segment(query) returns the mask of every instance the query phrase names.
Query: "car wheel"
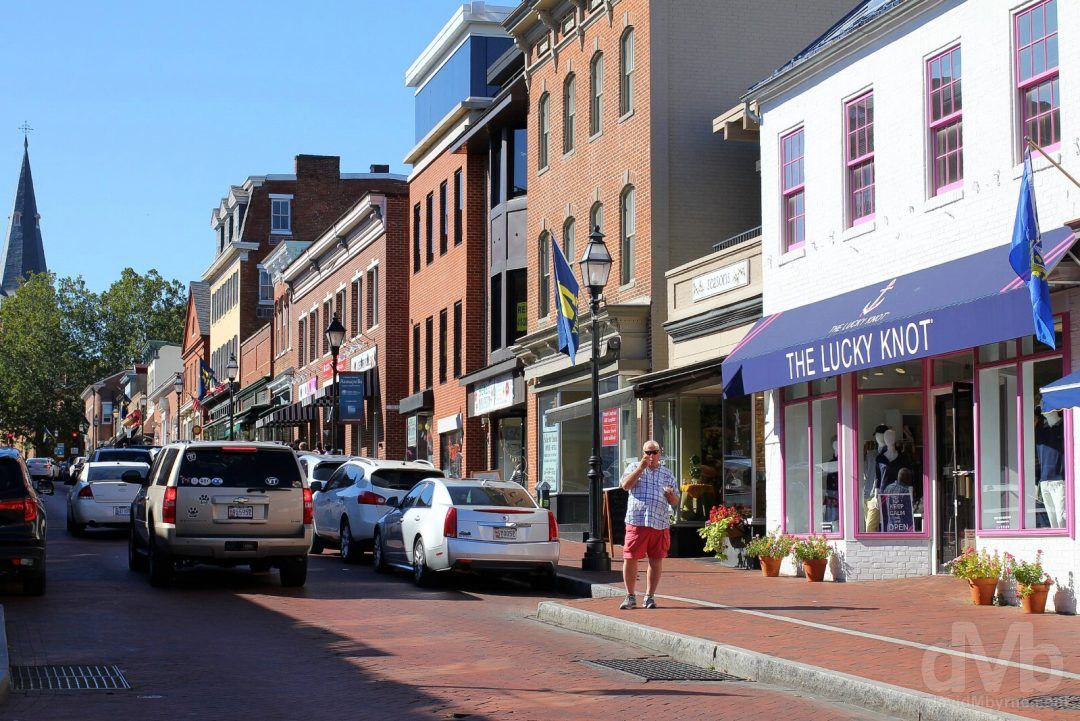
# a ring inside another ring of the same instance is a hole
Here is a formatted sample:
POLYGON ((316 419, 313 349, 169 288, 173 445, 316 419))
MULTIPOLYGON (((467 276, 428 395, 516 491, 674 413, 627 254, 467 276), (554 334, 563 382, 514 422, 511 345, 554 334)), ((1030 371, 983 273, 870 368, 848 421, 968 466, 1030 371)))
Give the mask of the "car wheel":
POLYGON ((312 541, 310 551, 313 554, 321 554, 326 547, 326 546, 323 540, 318 534, 313 532, 312 541))
POLYGON ((280 579, 282 587, 302 587, 306 581, 308 566, 308 558, 306 556, 299 558, 285 560, 280 567, 280 579))
POLYGON ((74 537, 81 537, 85 535, 86 530, 86 526, 75 522, 73 517, 69 516, 67 525, 67 529, 70 535, 74 537))
POLYGON ((341 527, 341 557, 344 562, 350 564, 356 564, 360 562, 362 553, 361 547, 352 536, 350 525, 347 519, 343 519, 341 527))
POLYGON ((382 539, 381 533, 376 528, 373 543, 373 566, 375 571, 379 573, 389 573, 391 569, 386 561, 384 545, 382 539))
POLYGON ((414 544, 412 560, 413 576, 415 584, 420 587, 430 587, 434 580, 432 572, 426 563, 426 551, 422 539, 418 538, 414 544))
POLYGON ((44 595, 46 588, 46 578, 44 570, 38 574, 28 577, 23 580, 23 594, 31 596, 40 596, 44 595))
POLYGON ((272 563, 268 560, 257 560, 259 561, 254 561, 249 564, 250 570, 254 573, 265 573, 270 571, 272 567, 272 563))
POLYGON ((151 529, 148 559, 149 583, 155 587, 167 587, 171 581, 175 567, 174 561, 169 554, 157 548, 157 544, 154 540, 153 530, 151 529))
POLYGON ((147 569, 147 558, 140 553, 137 547, 136 531, 133 525, 129 532, 128 555, 128 560, 129 570, 136 572, 145 572, 147 569))

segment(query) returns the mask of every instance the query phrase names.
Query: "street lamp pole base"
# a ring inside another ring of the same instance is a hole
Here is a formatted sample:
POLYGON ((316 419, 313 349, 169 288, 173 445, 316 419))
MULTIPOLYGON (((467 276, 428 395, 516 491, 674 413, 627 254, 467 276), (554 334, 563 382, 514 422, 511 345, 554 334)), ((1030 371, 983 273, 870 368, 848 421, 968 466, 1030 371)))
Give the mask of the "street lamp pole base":
POLYGON ((602 539, 598 539, 590 538, 586 543, 586 547, 584 555, 582 559, 582 570, 609 572, 611 571, 611 558, 607 551, 607 547, 602 539))

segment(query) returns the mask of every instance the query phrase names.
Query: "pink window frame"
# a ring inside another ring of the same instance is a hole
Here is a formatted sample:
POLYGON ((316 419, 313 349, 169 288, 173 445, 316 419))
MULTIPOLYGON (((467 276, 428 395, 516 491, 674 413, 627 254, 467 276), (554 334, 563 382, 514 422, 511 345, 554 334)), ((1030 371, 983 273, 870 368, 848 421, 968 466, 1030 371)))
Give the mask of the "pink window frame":
MULTIPOLYGON (((836 376, 837 390, 791 400, 787 400, 787 388, 780 389, 781 396, 780 411, 781 495, 781 533, 787 534, 787 495, 786 432, 786 407, 802 404, 808 404, 807 426, 801 430, 808 435, 808 467, 806 480, 808 491, 808 533, 791 533, 797 537, 806 537, 812 535, 820 535, 830 539, 844 539, 844 500, 845 496, 844 469, 844 437, 842 425, 841 386, 842 376, 836 376), (837 455, 838 488, 837 486, 839 516, 836 531, 818 534, 814 532, 816 507, 814 489, 814 473, 813 418, 812 405, 815 401, 831 399, 836 403, 836 414, 837 420, 835 431, 839 446, 837 455)), ((808 381, 807 387, 809 392, 810 385, 808 381)))
POLYGON ((874 123, 872 119, 862 125, 854 126, 851 123, 850 111, 853 106, 869 103, 873 108, 873 91, 871 90, 844 104, 844 151, 847 173, 848 213, 851 227, 874 219, 876 207, 876 174, 873 137, 874 123), (853 157, 851 153, 851 136, 865 132, 867 152, 853 157), (869 193, 870 212, 860 216, 856 215, 856 196, 869 193), (872 178, 869 184, 856 187, 855 182, 856 173, 864 170, 868 165, 872 178))
POLYGON ((784 251, 791 251, 803 247, 806 233, 805 224, 805 141, 804 128, 800 127, 781 136, 780 141, 781 172, 780 177, 783 226, 783 236, 784 251), (800 178, 798 182, 788 187, 786 180, 788 168, 796 163, 800 163, 800 178), (789 157, 786 152, 787 141, 799 135, 801 152, 798 156, 793 155, 789 157), (789 201, 799 195, 802 195, 802 215, 789 215, 789 201), (793 232, 794 223, 798 218, 802 218, 803 237, 797 240, 793 238, 793 232))
POLYGON ((932 87, 931 65, 935 62, 939 62, 947 56, 960 56, 961 47, 958 43, 928 59, 926 63, 927 123, 929 137, 931 176, 934 196, 963 186, 964 171, 963 166, 963 122, 962 101, 960 108, 956 108, 956 89, 962 89, 962 76, 955 77, 956 57, 949 57, 953 70, 953 79, 948 84, 953 90, 953 111, 934 120, 933 111, 935 95, 940 95, 945 87, 945 83, 935 91, 932 87), (938 159, 955 153, 958 157, 959 178, 951 183, 944 183, 937 173, 938 159), (937 133, 954 125, 958 125, 958 145, 954 150, 948 149, 944 152, 940 152, 937 139, 937 133))
MULTIPOLYGON (((1024 140, 1028 123, 1031 119, 1028 115, 1025 95, 1028 90, 1059 79, 1059 64, 1046 68, 1042 71, 1025 79, 1021 78, 1021 70, 1020 55, 1023 50, 1033 48, 1037 43, 1042 43, 1041 48, 1045 55, 1049 38, 1059 35, 1058 29, 1046 34, 1045 7, 1056 0, 1041 0, 1014 14, 1013 31, 1013 61, 1015 65, 1015 78, 1019 107, 1021 152, 1027 147, 1024 140), (1020 46, 1020 23, 1022 19, 1029 16, 1040 7, 1044 7, 1042 35, 1036 37, 1033 28, 1027 44, 1020 46)), ((1033 117, 1040 117, 1057 111, 1058 115, 1056 127, 1058 138, 1056 142, 1043 146, 1044 150, 1057 150, 1061 145, 1060 110, 1060 81, 1056 92, 1052 96, 1052 109, 1033 117)), ((1040 145, 1041 138, 1032 137, 1033 141, 1040 145)), ((1055 3, 1055 15, 1058 8, 1055 3)), ((1058 62, 1060 63, 1060 45, 1058 62)))
POLYGON ((1023 527, 1026 518, 1025 495, 1024 491, 1026 468, 1024 452, 1025 434, 1023 415, 1025 399, 1023 383, 1018 383, 1016 408, 1018 428, 1017 441, 1019 513, 1020 527, 1015 529, 982 529, 981 430, 979 418, 979 373, 983 370, 1014 365, 1021 374, 1023 364, 1032 361, 1061 358, 1064 372, 1070 372, 1071 362, 1069 347, 1069 313, 1055 313, 1055 318, 1061 318, 1063 336, 1062 349, 1022 355, 1022 339, 1013 340, 1015 356, 1002 361, 980 363, 975 348, 974 385, 974 408, 976 433, 975 442, 976 504, 976 536, 981 537, 1064 537, 1075 538, 1074 489, 1074 466, 1073 417, 1071 410, 1062 410, 1064 441, 1064 462, 1067 512, 1066 527, 1061 529, 1037 528, 1028 529, 1023 527))

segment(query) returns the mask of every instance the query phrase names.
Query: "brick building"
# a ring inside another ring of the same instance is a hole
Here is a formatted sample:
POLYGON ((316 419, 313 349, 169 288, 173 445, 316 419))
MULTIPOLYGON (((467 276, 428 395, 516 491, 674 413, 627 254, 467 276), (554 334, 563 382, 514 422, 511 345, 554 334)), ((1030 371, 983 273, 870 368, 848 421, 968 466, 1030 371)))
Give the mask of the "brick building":
POLYGON ((273 375, 272 338, 272 324, 269 320, 260 328, 247 337, 241 344, 239 358, 239 388, 236 394, 234 411, 237 421, 237 437, 249 440, 255 439, 255 426, 259 418, 270 406, 270 398, 269 383, 273 375))
POLYGON ((510 10, 477 2, 462 5, 406 72, 406 85, 415 89, 415 146, 404 159, 412 166, 409 182, 411 244, 409 290, 409 386, 400 399, 400 412, 406 419, 406 458, 430 461, 450 474, 464 476, 490 467, 481 419, 469 415, 467 389, 460 384, 461 377, 486 366, 486 288, 487 158, 482 155, 452 153, 454 142, 475 123, 500 88, 487 82, 487 68, 512 45, 501 24, 510 10))
POLYGON ((209 285, 201 281, 191 281, 189 285, 189 291, 185 316, 184 334, 181 344, 181 356, 183 383, 183 388, 179 402, 180 408, 179 435, 173 438, 189 439, 193 437, 192 430, 194 426, 201 423, 201 413, 196 410, 196 399, 198 395, 198 375, 200 361, 208 364, 210 348, 210 298, 209 285))

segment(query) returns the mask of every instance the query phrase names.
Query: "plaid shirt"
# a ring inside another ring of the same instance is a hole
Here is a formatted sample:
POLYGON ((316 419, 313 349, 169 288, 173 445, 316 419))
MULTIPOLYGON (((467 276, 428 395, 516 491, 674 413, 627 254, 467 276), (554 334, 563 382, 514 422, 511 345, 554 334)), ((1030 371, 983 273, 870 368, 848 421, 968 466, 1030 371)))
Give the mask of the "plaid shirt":
POLYGON ((664 486, 670 485, 678 495, 678 486, 671 471, 663 466, 653 469, 645 469, 640 476, 636 485, 628 491, 629 495, 625 524, 636 526, 646 526, 661 530, 669 528, 671 505, 664 496, 664 486))

